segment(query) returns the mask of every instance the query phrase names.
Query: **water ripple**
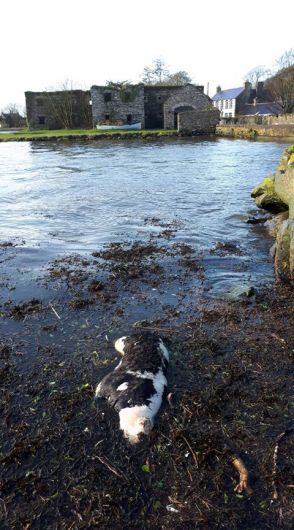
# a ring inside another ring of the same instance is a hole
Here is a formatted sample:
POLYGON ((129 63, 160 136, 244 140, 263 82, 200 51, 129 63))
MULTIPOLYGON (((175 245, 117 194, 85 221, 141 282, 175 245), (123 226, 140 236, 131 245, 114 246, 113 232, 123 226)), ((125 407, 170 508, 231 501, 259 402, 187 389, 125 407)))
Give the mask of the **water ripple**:
MULTIPOLYGON (((242 140, 215 139, 211 140, 196 139, 191 141, 179 140, 119 143, 104 142, 78 143, 0 143, 0 211, 1 217, 0 240, 22 237, 30 247, 36 246, 45 255, 56 252, 56 238, 64 252, 78 251, 82 253, 98 249, 106 242, 120 239, 135 239, 139 232, 147 235, 157 230, 152 226, 146 226, 145 218, 158 217, 166 223, 176 220, 181 221, 182 225, 174 236, 176 240, 191 241, 197 250, 208 251, 218 241, 234 241, 246 250, 246 255, 251 259, 258 252, 262 252, 266 263, 269 244, 265 245, 259 229, 246 224, 243 215, 255 208, 249 192, 265 176, 273 171, 285 146, 284 142, 249 142, 242 140)), ((212 261, 207 265, 212 275, 217 273, 221 283, 227 284, 227 276, 234 277, 234 262, 231 263, 231 271, 219 270, 212 261)))

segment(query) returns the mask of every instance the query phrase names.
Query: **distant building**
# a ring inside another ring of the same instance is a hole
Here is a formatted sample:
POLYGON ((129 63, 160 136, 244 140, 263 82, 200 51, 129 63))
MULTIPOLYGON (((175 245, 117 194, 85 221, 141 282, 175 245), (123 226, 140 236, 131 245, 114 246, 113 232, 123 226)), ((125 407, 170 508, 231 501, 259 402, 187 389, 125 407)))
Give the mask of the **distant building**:
POLYGON ((90 91, 74 90, 62 90, 64 91, 25 92, 27 119, 28 125, 30 129, 51 129, 74 128, 91 128, 92 124, 92 115, 90 97, 90 91))
POLYGON ((264 83, 260 81, 254 89, 249 81, 246 81, 243 87, 234 88, 225 90, 221 90, 221 87, 217 87, 217 92, 212 98, 214 107, 219 109, 221 114, 221 119, 226 121, 248 115, 248 116, 257 115, 274 115, 281 112, 279 106, 273 102, 264 87, 264 83))
POLYGON ((256 98, 253 103, 244 105, 242 109, 239 114, 239 119, 246 118, 254 118, 256 123, 257 120, 258 122, 258 118, 262 118, 268 116, 277 116, 281 114, 281 106, 274 102, 270 102, 258 103, 256 98))
POLYGON ((177 116, 179 112, 191 110, 206 110, 211 104, 211 99, 205 94, 202 86, 196 86, 191 84, 187 84, 183 86, 165 86, 161 85, 147 86, 140 84, 126 87, 104 86, 92 86, 91 91, 93 126, 106 124, 121 125, 136 123, 141 123, 142 128, 151 129, 161 128, 170 129, 177 128, 177 116))
POLYGON ((8 127, 5 116, 2 114, 4 113, 0 114, 0 128, 4 128, 8 127))
POLYGON ((22 117, 18 111, 12 112, 2 112, 0 115, 0 128, 16 128, 25 127, 26 125, 26 120, 23 116, 22 117))
POLYGON ((204 94, 204 87, 194 85, 189 83, 183 86, 146 86, 144 91, 145 95, 144 99, 145 105, 145 121, 146 127, 151 129, 156 128, 173 129, 177 129, 178 119, 178 114, 182 112, 191 111, 198 111, 207 110, 212 103, 210 98, 204 94))
POLYGON ((92 124, 94 128, 98 125, 124 125, 137 123, 141 123, 143 129, 145 125, 144 118, 144 84, 132 85, 113 85, 107 86, 91 86, 92 115, 92 124))
MULTIPOLYGON (((214 117, 212 121, 212 115, 204 119, 204 111, 211 111, 213 101, 204 92, 204 87, 194 85, 189 83, 182 86, 146 86, 142 84, 132 85, 115 83, 105 86, 92 86, 90 91, 74 90, 67 90, 51 92, 25 92, 28 127, 34 129, 85 128, 100 126, 126 126, 140 123, 141 128, 152 129, 162 128, 167 129, 178 129, 178 116, 189 111, 200 112, 204 127, 203 132, 211 132, 215 119, 218 123, 218 113, 214 113, 214 117)), ((193 125, 186 115, 184 122, 184 130, 193 125)), ((195 130, 202 131, 198 117, 195 123, 195 130)))

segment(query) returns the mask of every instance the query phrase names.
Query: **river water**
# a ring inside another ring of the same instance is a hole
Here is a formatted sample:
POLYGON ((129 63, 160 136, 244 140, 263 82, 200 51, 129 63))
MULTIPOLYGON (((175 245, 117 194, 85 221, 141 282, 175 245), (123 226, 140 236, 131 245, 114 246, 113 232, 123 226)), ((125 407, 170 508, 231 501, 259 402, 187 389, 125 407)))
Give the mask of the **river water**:
POLYGON ((263 227, 246 223, 247 218, 258 214, 249 192, 257 183, 275 169, 286 143, 279 141, 266 141, 258 142, 217 138, 207 139, 112 142, 107 141, 77 142, 9 142, 0 144, 0 243, 9 241, 20 247, 18 267, 38 274, 44 265, 56 257, 75 252, 86 255, 114 241, 144 240, 170 223, 175 229, 172 241, 189 243, 197 252, 202 254, 206 270, 206 289, 213 294, 225 294, 245 284, 256 285, 272 280, 272 266, 269 250, 271 243, 263 227), (241 250, 237 255, 219 256, 212 251, 218 243, 232 242, 241 250))

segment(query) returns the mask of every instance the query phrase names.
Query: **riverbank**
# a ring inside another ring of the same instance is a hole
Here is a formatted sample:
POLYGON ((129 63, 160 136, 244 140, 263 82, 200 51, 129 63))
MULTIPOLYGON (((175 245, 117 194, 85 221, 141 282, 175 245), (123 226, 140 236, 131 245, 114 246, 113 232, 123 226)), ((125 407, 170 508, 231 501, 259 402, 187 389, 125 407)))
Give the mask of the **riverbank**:
POLYGON ((163 129, 149 130, 132 130, 99 131, 95 129, 78 129, 72 130, 63 129, 59 130, 33 130, 35 131, 26 130, 9 133, 10 132, 0 134, 0 142, 13 141, 41 141, 66 139, 71 140, 77 139, 82 140, 117 139, 121 140, 128 139, 142 139, 155 138, 174 137, 178 136, 177 130, 167 130, 163 129))
MULTIPOLYGON (((19 250, 8 243, 0 248, 3 272, 8 295, 1 305, 0 378, 1 453, 0 458, 1 479, 0 524, 4 530, 68 528, 135 529, 183 528, 290 529, 293 521, 293 432, 288 430, 279 447, 276 472, 274 466, 274 453, 277 437, 287 429, 293 419, 293 401, 294 301, 288 288, 280 285, 266 290, 253 290, 237 300, 195 298, 195 282, 206 275, 200 258, 189 245, 162 245, 159 237, 144 245, 138 241, 131 245, 115 244, 93 254, 91 259, 76 255, 66 256, 49 264, 41 282, 45 290, 36 299, 36 281, 26 285, 26 297, 17 302, 24 287, 18 273, 11 274, 11 262, 19 250), (168 378, 170 401, 166 404, 150 437, 135 447, 129 445, 118 431, 118 415, 102 401, 96 406, 93 399, 96 384, 119 360, 112 343, 119 337, 134 330, 149 329, 166 339, 172 354, 168 378), (238 489, 239 475, 231 461, 237 457, 243 460, 249 473, 252 495, 238 489), (160 313, 153 319, 140 318, 140 307, 153 313, 156 293, 161 293, 160 313), (164 302, 166 291, 179 293, 177 306, 164 302)), ((236 252, 234 245, 219 245, 215 251, 227 254, 236 252)))
POLYGON ((212 529, 249 530, 293 528, 293 433, 289 429, 279 444, 275 471, 274 455, 277 439, 293 422, 293 292, 286 286, 274 285, 269 249, 273 242, 262 225, 267 215, 260 215, 249 193, 262 176, 272 171, 285 146, 280 142, 248 142, 214 138, 142 142, 47 142, 43 144, 2 144, 1 150, 0 327, 0 527, 7 530, 100 528, 104 530, 212 529), (120 361, 112 342, 122 335, 147 328, 163 337, 172 352, 168 378, 170 395, 149 438, 134 448, 126 443, 118 429, 118 415, 103 402, 94 404, 95 385, 120 361), (239 473, 231 461, 241 457, 249 473, 252 495, 241 489, 239 473))
POLYGON ((252 191, 252 196, 259 207, 273 214, 273 219, 267 223, 272 235, 276 238, 276 242, 272 250, 274 260, 276 276, 283 281, 293 283, 294 277, 294 144, 284 151, 282 158, 274 174, 267 177, 252 191))
POLYGON ((251 139, 256 139, 259 137, 286 138, 294 138, 294 125, 290 124, 280 123, 282 124, 260 125, 256 124, 252 125, 218 125, 216 128, 216 135, 226 137, 238 138, 251 139))
MULTIPOLYGON (((92 140, 115 139, 121 140, 138 139, 183 137, 183 134, 179 134, 176 130, 168 130, 164 129, 131 131, 122 130, 108 131, 98 131, 94 129, 83 130, 85 129, 69 130, 64 129, 62 130, 34 130, 36 131, 23 130, 12 132, 7 131, 0 134, 0 142, 15 141, 31 141, 35 142, 39 141, 60 140, 92 140)), ((250 139, 256 139, 259 137, 288 138, 290 139, 294 137, 294 125, 279 124, 279 125, 264 126, 258 125, 217 125, 215 135, 226 137, 250 139)))

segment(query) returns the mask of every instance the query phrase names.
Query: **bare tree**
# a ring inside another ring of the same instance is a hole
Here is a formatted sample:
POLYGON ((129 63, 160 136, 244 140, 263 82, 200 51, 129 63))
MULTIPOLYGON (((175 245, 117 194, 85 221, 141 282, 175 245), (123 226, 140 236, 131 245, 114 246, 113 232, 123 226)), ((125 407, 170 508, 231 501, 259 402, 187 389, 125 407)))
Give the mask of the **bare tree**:
POLYGON ((3 117, 6 123, 9 128, 20 127, 24 125, 24 119, 20 112, 18 105, 14 103, 10 103, 3 109, 2 114, 3 117))
POLYGON ((150 67, 145 67, 143 71, 142 78, 143 83, 147 85, 161 85, 166 77, 170 75, 170 73, 166 66, 165 61, 161 58, 156 58, 150 67))
POLYGON ((248 80, 252 85, 252 86, 256 86, 261 79, 263 81, 269 77, 270 73, 269 69, 268 69, 263 65, 258 65, 250 70, 244 77, 244 80, 248 80))
POLYGON ((283 69, 288 68, 294 65, 294 48, 292 48, 290 49, 285 51, 279 58, 276 62, 278 66, 279 69, 283 69))
POLYGON ((44 92, 45 107, 47 113, 57 126, 67 129, 73 128, 78 125, 82 125, 87 127, 91 127, 91 113, 89 107, 89 98, 86 96, 87 92, 79 89, 74 88, 74 83, 70 80, 66 80, 58 86, 57 90, 50 89, 44 92))
POLYGON ((294 108, 294 65, 287 67, 281 69, 273 76, 267 80, 266 85, 266 89, 269 93, 275 102, 277 102, 285 113, 289 113, 293 112, 294 108))
POLYGON ((192 80, 188 73, 185 71, 179 71, 172 74, 169 74, 164 80, 164 84, 181 86, 192 82, 192 80))
POLYGON ((294 48, 287 50, 277 59, 276 64, 278 69, 266 80, 265 87, 273 100, 280 105, 284 113, 289 113, 294 111, 294 48))
POLYGON ((68 80, 67 80, 59 86, 59 90, 51 90, 45 92, 45 103, 46 109, 49 115, 58 123, 60 123, 63 128, 68 129, 73 128, 73 82, 68 80))

